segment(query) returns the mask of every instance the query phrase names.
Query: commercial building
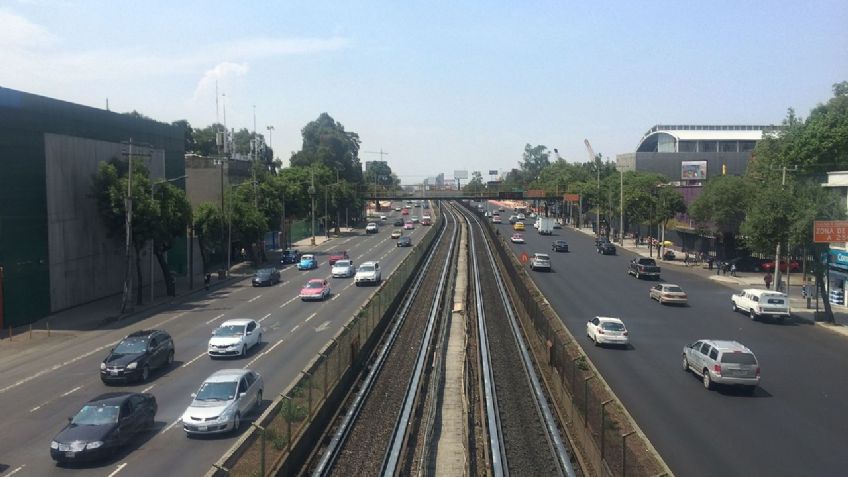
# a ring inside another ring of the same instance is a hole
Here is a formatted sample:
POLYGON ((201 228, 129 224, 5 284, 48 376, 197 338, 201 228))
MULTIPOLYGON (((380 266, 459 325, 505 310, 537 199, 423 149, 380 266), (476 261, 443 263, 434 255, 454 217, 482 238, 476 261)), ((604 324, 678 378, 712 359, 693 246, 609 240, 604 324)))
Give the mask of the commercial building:
MULTIPOLYGON (((123 241, 109 235, 98 214, 97 206, 91 195, 91 180, 100 162, 115 159, 127 162, 129 153, 128 142, 133 141, 133 160, 144 161, 153 180, 184 176, 184 132, 182 128, 131 115, 115 113, 0 87, 0 265, 3 269, 2 326, 23 326, 56 311, 122 292, 126 264, 123 241)), ((187 269, 186 245, 183 239, 169 254, 168 262, 174 272, 185 273, 187 269)), ((161 280, 161 274, 155 270, 151 278, 149 267, 143 266, 143 282, 148 287, 151 279, 161 280)))
MULTIPOLYGON (((830 301, 835 304, 845 305, 845 297, 846 285, 848 285, 848 243, 843 243, 831 243, 828 252, 828 279, 827 288, 829 293, 830 301)), ((827 181, 821 186, 835 190, 840 194, 847 209, 848 209, 848 171, 833 171, 828 173, 827 181)))

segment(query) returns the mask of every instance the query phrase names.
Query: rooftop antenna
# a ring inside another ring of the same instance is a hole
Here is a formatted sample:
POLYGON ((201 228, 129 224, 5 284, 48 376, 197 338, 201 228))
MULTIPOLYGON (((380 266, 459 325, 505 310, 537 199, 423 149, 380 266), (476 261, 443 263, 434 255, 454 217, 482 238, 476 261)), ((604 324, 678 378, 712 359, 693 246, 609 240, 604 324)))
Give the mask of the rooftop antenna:
POLYGON ((106 101, 106 109, 107 111, 111 110, 109 108, 109 100, 107 96, 106 101))

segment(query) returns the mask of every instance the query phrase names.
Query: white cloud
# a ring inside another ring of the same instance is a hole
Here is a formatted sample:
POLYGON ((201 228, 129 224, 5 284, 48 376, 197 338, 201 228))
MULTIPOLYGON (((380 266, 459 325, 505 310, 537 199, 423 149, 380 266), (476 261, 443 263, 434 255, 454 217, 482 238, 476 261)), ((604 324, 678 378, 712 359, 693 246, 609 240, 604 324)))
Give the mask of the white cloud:
POLYGON ((25 18, 8 11, 0 9, 0 45, 0 49, 23 50, 37 49, 52 46, 58 43, 58 38, 43 27, 31 22, 25 18))
POLYGON ((211 69, 207 70, 196 86, 192 99, 196 101, 204 98, 213 97, 216 80, 220 88, 226 90, 229 85, 231 79, 246 75, 249 70, 249 66, 244 63, 240 64, 229 62, 222 62, 211 69))

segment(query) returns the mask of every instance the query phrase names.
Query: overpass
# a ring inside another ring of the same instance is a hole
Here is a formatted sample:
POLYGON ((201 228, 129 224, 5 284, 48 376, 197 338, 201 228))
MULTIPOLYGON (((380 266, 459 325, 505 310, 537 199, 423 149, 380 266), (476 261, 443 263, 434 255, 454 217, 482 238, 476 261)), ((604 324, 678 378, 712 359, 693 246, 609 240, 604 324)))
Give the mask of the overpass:
POLYGON ((426 190, 406 191, 402 190, 388 191, 372 191, 366 192, 365 197, 367 201, 384 200, 501 200, 570 200, 566 195, 540 190, 515 191, 493 190, 489 189, 477 192, 469 192, 458 190, 426 190))

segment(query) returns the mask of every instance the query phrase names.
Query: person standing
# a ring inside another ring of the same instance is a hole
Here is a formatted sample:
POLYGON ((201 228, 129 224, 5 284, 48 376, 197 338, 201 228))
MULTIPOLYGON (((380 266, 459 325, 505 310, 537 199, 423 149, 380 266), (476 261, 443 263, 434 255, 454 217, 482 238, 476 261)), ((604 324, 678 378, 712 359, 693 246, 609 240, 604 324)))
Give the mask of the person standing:
POLYGON ((767 272, 764 277, 764 282, 767 289, 770 289, 772 283, 773 277, 771 273, 767 272))

